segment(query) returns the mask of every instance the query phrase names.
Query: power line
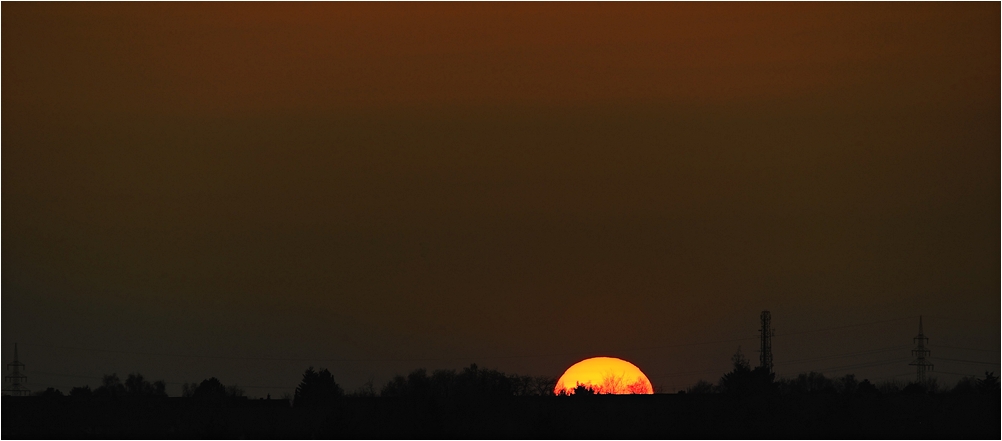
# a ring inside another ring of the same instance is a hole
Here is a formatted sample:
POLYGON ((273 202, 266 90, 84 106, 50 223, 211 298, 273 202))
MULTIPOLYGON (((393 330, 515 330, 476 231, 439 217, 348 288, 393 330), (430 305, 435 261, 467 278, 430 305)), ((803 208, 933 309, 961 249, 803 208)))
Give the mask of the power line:
POLYGON ((72 377, 81 378, 96 379, 100 380, 104 378, 99 377, 84 375, 62 374, 49 372, 39 371, 34 371, 31 373, 36 374, 66 377, 72 377))
POLYGON ((880 324, 893 322, 916 318, 918 316, 910 316, 906 317, 903 317, 892 319, 872 322, 857 324, 825 328, 805 331, 801 331, 789 333, 779 334, 776 336, 787 336, 796 335, 842 329, 880 324))
POLYGON ((909 360, 894 359, 896 360, 892 360, 880 362, 874 362, 860 363, 848 365, 838 366, 828 368, 818 369, 814 371, 818 372, 832 372, 850 369, 879 366, 896 363, 904 363, 909 360))
POLYGON ((455 360, 481 360, 530 358, 578 355, 584 354, 624 352, 642 350, 663 349, 692 346, 736 342, 756 339, 756 337, 747 337, 734 339, 686 343, 625 349, 610 351, 580 351, 565 353, 556 353, 504 356, 471 357, 467 356, 459 357, 390 358, 298 358, 276 357, 251 357, 187 354, 165 353, 74 347, 39 344, 29 344, 29 346, 57 349, 129 354, 135 355, 214 359, 237 360, 272 361, 327 362, 361 362, 384 361, 432 361, 455 360))
POLYGON ((62 385, 43 383, 32 381, 34 382, 28 382, 24 384, 28 384, 40 387, 46 387, 46 388, 50 387, 56 389, 67 389, 71 390, 79 386, 72 386, 62 385))
MULTIPOLYGON (((827 359, 842 358, 855 355, 863 355, 875 353, 885 352, 889 350, 896 350, 906 346, 898 346, 896 347, 879 349, 879 350, 864 351, 837 355, 833 356, 818 357, 807 359, 796 360, 780 363, 777 364, 789 364, 807 361, 811 361, 827 359)), ((675 372, 669 374, 654 376, 651 378, 665 378, 690 374, 707 373, 718 373, 727 372, 729 369, 710 369, 710 370, 675 372)), ((864 364, 868 364, 871 362, 861 363, 864 364)))
POLYGON ((906 372, 908 373, 903 373, 895 375, 889 376, 876 377, 873 379, 874 381, 881 380, 892 379, 904 376, 910 376, 914 375, 914 372, 906 372))
POLYGON ((692 374, 713 373, 724 373, 728 371, 728 369, 708 369, 710 370, 693 371, 679 372, 675 372, 667 374, 652 376, 652 378, 666 378, 679 376, 692 374))
POLYGON ((271 361, 334 361, 337 359, 301 358, 282 358, 260 357, 219 356, 210 355, 190 354, 161 353, 123 350, 116 350, 96 348, 89 348, 60 346, 40 344, 28 344, 28 346, 49 348, 54 349, 73 350, 97 352, 114 353, 137 355, 178 357, 187 358, 224 359, 231 360, 248 360, 271 361))
POLYGON ((990 322, 990 320, 976 319, 968 318, 960 319, 962 318, 957 318, 938 316, 931 316, 925 315, 928 317, 935 319, 963 322, 967 323, 972 322, 980 322, 986 324, 993 324, 997 325, 997 322, 990 322))
MULTIPOLYGON (((57 349, 153 356, 234 360, 271 361, 330 362, 412 361, 472 360, 477 359, 510 359, 576 355, 600 352, 626 352, 644 350, 665 349, 712 344, 731 343, 758 339, 757 336, 731 339, 640 347, 626 348, 610 351, 580 351, 564 353, 530 354, 526 355, 471 357, 467 356, 459 357, 388 358, 306 358, 274 357, 256 357, 168 353, 76 347, 39 344, 26 344, 30 346, 57 349)), ((865 326, 894 322, 915 317, 902 317, 893 319, 864 323, 779 334, 780 337, 865 326)))
MULTIPOLYGON (((803 362, 830 359, 844 358, 859 355, 867 355, 874 354, 907 348, 909 345, 899 345, 899 346, 863 351, 827 356, 818 357, 788 361, 776 364, 791 364, 803 362)), ((662 378, 671 377, 689 374, 706 373, 727 372, 729 369, 712 369, 708 370, 679 372, 656 376, 652 378, 662 378)), ((874 362, 864 362, 856 364, 862 367, 864 365, 870 365, 874 362)), ((877 362, 880 364, 887 364, 893 362, 897 362, 897 360, 887 362, 877 362)), ((856 365, 848 365, 849 368, 856 365)))
POLYGON ((995 349, 985 349, 971 348, 951 346, 941 345, 930 345, 930 347, 935 348, 943 348, 956 349, 976 351, 985 352, 992 352, 997 353, 1002 351, 995 349))
MULTIPOLYGON (((65 377, 83 378, 99 380, 103 380, 103 377, 98 376, 82 375, 68 374, 40 371, 32 371, 36 374, 65 377)), ((284 386, 262 386, 244 385, 236 384, 240 388, 274 389, 294 389, 294 387, 284 386)), ((189 384, 186 382, 164 381, 165 384, 180 385, 189 384)), ((37 382, 33 382, 33 384, 41 384, 37 382)))
POLYGON ((945 374, 962 376, 967 377, 975 377, 975 375, 958 373, 943 371, 937 371, 934 373, 939 374, 945 374))
POLYGON ((934 359, 944 361, 949 361, 969 363, 979 364, 996 365, 1002 365, 1002 363, 996 362, 988 362, 969 360, 953 359, 947 358, 931 357, 934 359))
POLYGON ((866 355, 879 353, 894 350, 898 350, 909 347, 908 345, 899 345, 897 346, 871 350, 853 352, 835 355, 817 357, 793 360, 784 361, 776 364, 792 364, 810 361, 849 357, 859 355, 866 355))

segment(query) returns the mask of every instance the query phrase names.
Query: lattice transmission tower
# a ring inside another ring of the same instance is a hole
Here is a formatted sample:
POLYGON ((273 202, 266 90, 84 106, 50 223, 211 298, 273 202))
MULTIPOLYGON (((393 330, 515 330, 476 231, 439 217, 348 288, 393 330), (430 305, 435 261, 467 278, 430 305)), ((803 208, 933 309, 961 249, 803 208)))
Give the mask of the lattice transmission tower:
POLYGON ((30 394, 30 390, 26 389, 23 384, 27 382, 27 377, 21 373, 21 370, 25 365, 19 362, 18 355, 17 345, 15 342, 14 349, 14 361, 6 366, 11 369, 13 374, 4 376, 5 381, 12 383, 9 389, 2 390, 9 393, 14 396, 26 396, 30 394))
POLYGON ((760 366, 767 370, 767 372, 773 372, 773 357, 771 349, 771 340, 774 335, 774 331, 771 327, 771 313, 768 311, 762 311, 760 316, 761 322, 760 337, 761 335, 760 354, 760 366))
POLYGON ((925 346, 928 342, 928 338, 924 336, 923 329, 922 318, 920 315, 919 330, 919 334, 913 340, 916 345, 911 354, 916 358, 909 364, 917 367, 916 376, 916 383, 924 383, 926 380, 926 370, 933 371, 933 364, 926 359, 930 354, 930 350, 925 346))

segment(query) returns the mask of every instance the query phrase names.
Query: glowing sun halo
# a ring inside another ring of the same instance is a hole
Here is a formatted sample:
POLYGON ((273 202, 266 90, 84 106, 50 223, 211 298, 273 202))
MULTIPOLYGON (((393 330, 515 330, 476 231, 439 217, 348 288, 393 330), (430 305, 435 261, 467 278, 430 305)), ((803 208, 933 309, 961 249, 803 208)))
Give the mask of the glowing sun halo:
POLYGON ((576 387, 581 384, 599 394, 653 394, 653 389, 649 380, 646 376, 638 367, 627 361, 621 359, 609 357, 594 357, 579 362, 569 367, 558 380, 554 390, 554 394, 573 394, 576 387))

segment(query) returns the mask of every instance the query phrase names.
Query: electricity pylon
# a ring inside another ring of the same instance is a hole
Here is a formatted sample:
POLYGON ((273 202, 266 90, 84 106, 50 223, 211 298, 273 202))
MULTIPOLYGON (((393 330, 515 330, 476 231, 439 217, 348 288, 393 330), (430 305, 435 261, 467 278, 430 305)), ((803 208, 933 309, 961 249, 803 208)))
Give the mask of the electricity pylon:
POLYGON ((18 361, 18 354, 17 345, 15 342, 14 355, 14 359, 13 363, 8 364, 7 367, 12 369, 12 374, 4 377, 5 381, 11 382, 11 387, 8 389, 4 389, 4 392, 10 392, 11 395, 16 396, 26 396, 30 394, 30 391, 22 385, 27 382, 27 377, 20 372, 24 365, 18 361))
POLYGON ((929 371, 933 370, 933 364, 926 359, 930 354, 930 350, 925 346, 928 342, 928 338, 924 336, 923 329, 922 318, 920 315, 919 329, 919 333, 913 340, 917 346, 912 350, 912 354, 915 358, 909 365, 917 366, 916 377, 916 382, 921 384, 926 381, 926 375, 927 367, 929 371))

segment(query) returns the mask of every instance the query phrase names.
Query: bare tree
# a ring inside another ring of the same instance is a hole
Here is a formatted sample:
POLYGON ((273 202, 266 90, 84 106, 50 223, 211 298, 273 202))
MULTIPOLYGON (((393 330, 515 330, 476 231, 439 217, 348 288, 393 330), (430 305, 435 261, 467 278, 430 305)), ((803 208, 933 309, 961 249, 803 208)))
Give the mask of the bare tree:
POLYGON ((637 381, 627 386, 627 392, 631 394, 647 394, 654 391, 651 385, 645 378, 642 377, 637 379, 637 381))

